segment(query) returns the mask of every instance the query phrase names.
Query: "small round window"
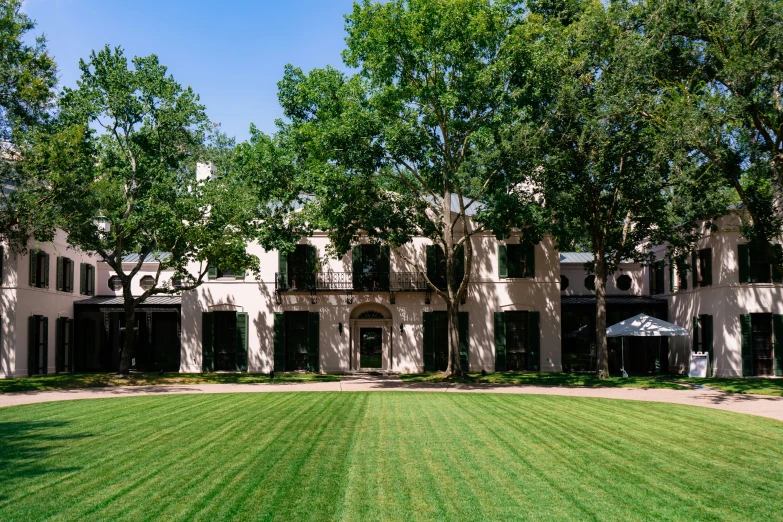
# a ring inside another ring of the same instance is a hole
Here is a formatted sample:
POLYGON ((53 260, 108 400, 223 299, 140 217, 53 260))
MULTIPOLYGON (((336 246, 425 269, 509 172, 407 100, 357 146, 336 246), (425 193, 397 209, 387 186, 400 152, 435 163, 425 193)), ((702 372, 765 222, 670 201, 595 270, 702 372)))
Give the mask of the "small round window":
POLYGON ((155 284, 155 278, 149 275, 145 275, 147 276, 142 277, 140 281, 140 285, 143 290, 148 290, 154 286, 155 284))
POLYGON ((595 277, 594 275, 590 275, 585 278, 584 283, 585 287, 589 290, 594 291, 595 289, 595 277))
POLYGON ((108 281, 108 285, 110 289, 114 291, 118 291, 122 289, 122 283, 119 277, 119 276, 114 275, 116 276, 111 276, 108 281))
POLYGON ((569 286, 569 279, 565 276, 560 276, 561 287, 561 291, 565 291, 569 286))
POLYGON ((632 281, 629 275, 620 275, 616 280, 616 285, 619 290, 626 291, 631 288, 632 281))

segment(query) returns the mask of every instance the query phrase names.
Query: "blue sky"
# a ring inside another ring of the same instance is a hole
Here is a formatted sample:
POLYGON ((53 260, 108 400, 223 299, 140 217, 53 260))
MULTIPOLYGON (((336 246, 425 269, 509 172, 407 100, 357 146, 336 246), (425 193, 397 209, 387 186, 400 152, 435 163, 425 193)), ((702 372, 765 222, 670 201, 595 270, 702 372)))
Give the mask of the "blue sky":
POLYGON ((79 74, 77 62, 105 44, 124 47, 127 56, 155 54, 179 83, 191 86, 201 97, 211 120, 221 123, 222 130, 240 140, 246 139, 251 121, 265 132, 274 132, 274 119, 283 116, 276 97, 276 84, 282 76, 284 64, 291 63, 306 70, 330 64, 344 69, 339 55, 344 46, 344 15, 351 10, 353 0, 225 1, 175 0, 27 0, 24 10, 38 23, 35 33, 47 35, 49 49, 58 63, 61 86, 74 86, 79 74))

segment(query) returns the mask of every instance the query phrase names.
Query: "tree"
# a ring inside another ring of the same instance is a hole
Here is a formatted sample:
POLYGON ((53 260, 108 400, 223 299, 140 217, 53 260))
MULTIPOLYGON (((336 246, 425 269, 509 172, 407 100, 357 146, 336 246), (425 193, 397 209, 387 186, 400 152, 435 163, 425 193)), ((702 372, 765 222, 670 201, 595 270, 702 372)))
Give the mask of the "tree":
POLYGON ((312 226, 328 231, 334 255, 341 256, 363 237, 388 246, 447 304, 449 340, 448 375, 460 374, 458 343, 458 309, 467 292, 473 260, 472 236, 487 229, 506 236, 514 226, 523 229, 525 242, 538 243, 542 230, 534 225, 538 206, 519 204, 533 199, 527 190, 514 192, 528 167, 521 159, 518 140, 527 121, 533 90, 524 80, 531 57, 525 54, 521 8, 515 2, 478 0, 395 0, 385 3, 358 2, 346 19, 347 47, 342 57, 346 65, 360 72, 351 76, 330 67, 305 73, 289 65, 279 86, 279 98, 289 122, 280 124, 278 139, 293 155, 304 189, 315 197, 306 208, 312 226), (446 285, 430 279, 420 255, 408 255, 402 247, 418 235, 429 238, 444 251, 446 285), (490 200, 492 194, 514 195, 501 201, 490 200), (468 218, 474 210, 480 211, 473 221, 468 218))
POLYGON ((734 191, 748 219, 743 224, 742 233, 757 246, 766 249, 775 266, 783 263, 780 252, 769 245, 783 234, 783 51, 783 3, 779 0, 666 0, 658 2, 649 2, 638 22, 663 57, 655 73, 665 92, 664 102, 647 115, 662 135, 673 141, 688 154, 696 176, 701 177, 708 171, 719 172, 723 185, 734 191))
POLYGON ((542 167, 537 170, 552 223, 553 236, 561 249, 580 244, 588 246, 595 259, 585 267, 595 275, 597 363, 597 377, 608 377, 606 281, 625 259, 649 263, 653 259, 647 246, 664 243, 672 237, 672 168, 643 113, 657 89, 645 73, 650 53, 646 40, 629 20, 629 7, 623 3, 604 5, 599 2, 585 2, 581 11, 564 24, 559 16, 545 16, 542 21, 548 29, 539 43, 549 51, 548 59, 542 62, 546 75, 557 78, 540 146, 542 167))
MULTIPOLYGON (((41 136, 25 154, 30 158, 30 170, 38 172, 54 192, 59 226, 68 234, 69 244, 99 256, 115 271, 121 283, 126 326, 135 324, 135 308, 150 296, 192 290, 201 284, 211 263, 220 262, 220 268, 241 273, 250 268, 257 271, 257 260, 246 252, 246 243, 255 236, 256 195, 246 190, 242 179, 226 167, 219 175, 202 180, 197 177, 196 163, 214 156, 224 160, 233 145, 222 138, 208 148, 206 138, 210 126, 197 94, 175 82, 155 55, 133 58, 131 68, 121 49, 106 47, 80 63, 81 77, 75 89, 64 89, 59 104, 59 119, 55 133, 41 136), (155 284, 138 296, 132 296, 131 283, 146 259, 158 261, 155 284), (181 286, 160 279, 162 272, 172 269, 181 286), (130 253, 138 256, 129 270, 122 262, 130 253)), ((127 327, 118 372, 129 372, 135 341, 134 328, 127 327)))
POLYGON ((19 164, 24 158, 19 152, 20 143, 28 133, 46 123, 53 99, 53 89, 57 82, 55 62, 46 49, 46 42, 43 36, 37 37, 33 45, 25 43, 25 35, 35 27, 35 23, 23 13, 21 0, 0 0, 0 177, 6 190, 0 191, 0 240, 4 240, 14 251, 23 252, 31 235, 45 240, 51 238, 53 231, 53 216, 49 213, 36 184, 21 175, 19 164))

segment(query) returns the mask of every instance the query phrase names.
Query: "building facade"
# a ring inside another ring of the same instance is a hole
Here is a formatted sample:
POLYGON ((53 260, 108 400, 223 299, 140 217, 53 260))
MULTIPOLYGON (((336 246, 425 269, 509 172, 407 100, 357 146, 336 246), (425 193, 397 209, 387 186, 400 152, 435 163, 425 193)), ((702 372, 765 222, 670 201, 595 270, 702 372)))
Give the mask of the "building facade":
MULTIPOLYGON (((302 239, 290 255, 249 245, 248 250, 260 259, 260 274, 232 274, 211 266, 207 281, 196 290, 179 295, 151 297, 137 309, 135 369, 189 372, 216 371, 312 371, 328 373, 371 371, 408 373, 446 369, 446 304, 424 283, 424 276, 404 259, 415 260, 432 281, 445 285, 442 252, 423 238, 416 238, 399 251, 364 242, 340 259, 326 259, 327 236, 319 233, 302 239)), ((649 267, 625 262, 607 283, 608 325, 643 312, 690 329, 690 338, 626 340, 624 353, 619 340, 610 340, 610 370, 617 373, 623 365, 630 373, 686 372, 692 351, 711 353, 710 374, 721 377, 783 375, 783 284, 779 273, 760 252, 752 251, 739 233, 739 218, 732 214, 705 228, 687 271, 666 264, 662 247, 655 250, 660 261, 649 267)), ((468 295, 459 310, 460 363, 466 371, 593 371, 595 367, 595 298, 591 276, 584 271, 589 254, 558 252, 549 236, 533 247, 521 246, 517 237, 501 242, 489 234, 475 234, 472 239, 474 254, 468 295)), ((121 290, 107 263, 69 248, 60 230, 52 243, 34 245, 24 257, 3 253, 0 347, 0 378, 72 371, 111 371, 116 368, 125 330, 121 290)), ((134 281, 133 293, 139 296, 156 272, 157 261, 146 259, 134 281)), ((130 256, 124 261, 134 266, 139 260, 130 256)))

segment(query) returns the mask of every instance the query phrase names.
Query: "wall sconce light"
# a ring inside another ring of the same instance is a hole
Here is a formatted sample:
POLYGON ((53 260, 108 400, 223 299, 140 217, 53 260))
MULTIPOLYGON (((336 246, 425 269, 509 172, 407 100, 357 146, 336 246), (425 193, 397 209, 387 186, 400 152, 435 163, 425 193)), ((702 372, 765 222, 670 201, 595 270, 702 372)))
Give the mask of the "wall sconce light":
POLYGON ((343 323, 339 322, 341 323, 338 323, 338 331, 341 336, 343 335, 343 323))
POLYGON ((401 335, 404 331, 404 327, 405 325, 404 323, 400 323, 399 330, 400 328, 400 330, 401 335))

